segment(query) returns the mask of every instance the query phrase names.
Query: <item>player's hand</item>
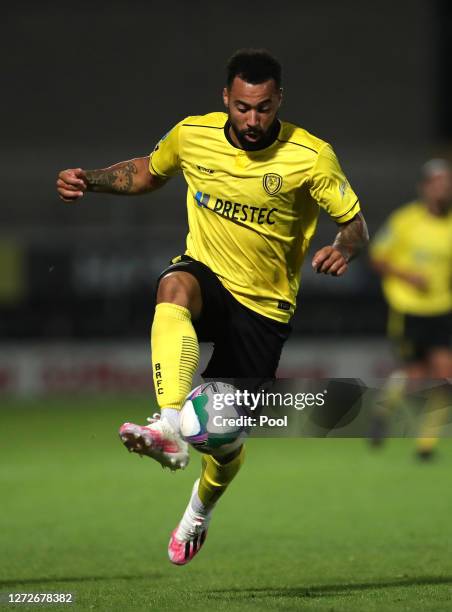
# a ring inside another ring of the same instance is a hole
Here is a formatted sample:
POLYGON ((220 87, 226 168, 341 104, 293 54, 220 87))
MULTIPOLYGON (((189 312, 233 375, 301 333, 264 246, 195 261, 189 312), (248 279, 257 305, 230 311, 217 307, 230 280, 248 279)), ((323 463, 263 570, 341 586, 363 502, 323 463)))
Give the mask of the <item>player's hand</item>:
POLYGON ((318 273, 329 274, 333 276, 341 276, 346 272, 348 265, 345 257, 338 249, 332 246, 326 246, 315 253, 312 262, 313 269, 318 273))
POLYGON ((402 279, 417 289, 422 292, 428 292, 428 283, 427 279, 423 276, 415 273, 409 273, 404 271, 402 275, 401 274, 402 279))
POLYGON ((60 172, 56 182, 58 195, 64 202, 73 202, 82 197, 87 189, 87 185, 85 173, 81 168, 77 168, 73 169, 67 169, 60 172))

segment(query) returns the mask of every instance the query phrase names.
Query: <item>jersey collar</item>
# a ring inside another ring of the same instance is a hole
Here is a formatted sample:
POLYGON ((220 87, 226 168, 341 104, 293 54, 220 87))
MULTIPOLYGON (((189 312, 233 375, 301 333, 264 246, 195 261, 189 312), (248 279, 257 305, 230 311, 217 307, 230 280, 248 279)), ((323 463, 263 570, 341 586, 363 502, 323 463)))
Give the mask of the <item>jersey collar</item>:
POLYGON ((224 126, 224 134, 227 141, 235 148, 241 151, 249 152, 253 152, 260 151, 269 147, 276 141, 279 134, 281 127, 281 122, 276 118, 273 125, 270 129, 267 137, 260 148, 254 149, 243 149, 235 145, 230 136, 229 132, 230 128, 230 123, 228 118, 224 126))

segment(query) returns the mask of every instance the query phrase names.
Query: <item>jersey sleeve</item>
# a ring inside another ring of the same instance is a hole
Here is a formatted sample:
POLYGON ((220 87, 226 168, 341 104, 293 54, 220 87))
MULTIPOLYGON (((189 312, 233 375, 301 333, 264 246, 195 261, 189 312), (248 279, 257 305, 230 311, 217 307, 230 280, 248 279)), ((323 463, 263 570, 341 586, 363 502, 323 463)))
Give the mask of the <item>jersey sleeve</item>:
POLYGON ((347 180, 341 168, 338 160, 332 148, 329 144, 325 144, 319 153, 311 174, 310 189, 311 196, 316 200, 320 207, 324 209, 337 223, 343 223, 348 221, 354 217, 360 210, 359 202, 357 197, 347 180))
POLYGON ((372 260, 386 260, 390 258, 394 248, 396 245, 398 240, 397 235, 397 225, 392 217, 389 217, 385 224, 377 231, 369 247, 369 253, 372 260))
POLYGON ((157 144, 150 156, 149 161, 149 171, 153 174, 165 179, 174 176, 179 171, 181 166, 180 157, 180 122, 175 126, 165 135, 161 139, 157 144))

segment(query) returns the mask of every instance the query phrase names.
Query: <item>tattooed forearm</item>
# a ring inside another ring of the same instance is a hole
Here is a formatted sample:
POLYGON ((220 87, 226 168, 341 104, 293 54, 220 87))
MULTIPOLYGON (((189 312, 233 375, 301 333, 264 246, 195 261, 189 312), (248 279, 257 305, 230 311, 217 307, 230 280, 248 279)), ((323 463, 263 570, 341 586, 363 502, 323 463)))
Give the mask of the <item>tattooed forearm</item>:
POLYGON ((139 188, 135 180, 138 173, 137 167, 134 161, 125 161, 105 169, 95 170, 89 170, 85 173, 89 191, 100 192, 116 193, 133 194, 138 192, 139 188))
POLYGON ((367 245, 369 241, 369 236, 366 223, 361 213, 358 213, 351 221, 343 225, 337 235, 333 244, 333 247, 339 250, 348 262, 358 255, 367 245))

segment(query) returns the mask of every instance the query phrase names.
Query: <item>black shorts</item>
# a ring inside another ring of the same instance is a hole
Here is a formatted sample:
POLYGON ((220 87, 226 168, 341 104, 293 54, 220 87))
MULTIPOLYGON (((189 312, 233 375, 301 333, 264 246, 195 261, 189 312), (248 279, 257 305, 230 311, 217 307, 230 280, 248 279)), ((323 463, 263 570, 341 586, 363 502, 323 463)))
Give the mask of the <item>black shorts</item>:
POLYGON ((253 311, 240 304, 222 284, 216 275, 205 265, 187 256, 183 255, 161 273, 157 283, 169 272, 182 271, 192 274, 199 282, 203 304, 201 317, 193 323, 200 342, 213 342, 214 348, 211 358, 202 376, 209 379, 250 379, 264 381, 274 379, 283 346, 291 331, 290 324, 276 321, 253 311))
POLYGON ((404 314, 394 311, 390 311, 389 316, 389 334, 394 343, 399 358, 408 363, 412 362, 425 360, 430 352, 435 349, 442 348, 451 349, 452 314, 448 314, 435 316, 419 316, 404 314))

